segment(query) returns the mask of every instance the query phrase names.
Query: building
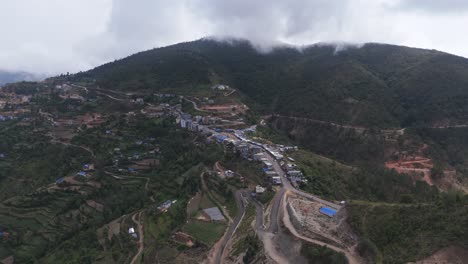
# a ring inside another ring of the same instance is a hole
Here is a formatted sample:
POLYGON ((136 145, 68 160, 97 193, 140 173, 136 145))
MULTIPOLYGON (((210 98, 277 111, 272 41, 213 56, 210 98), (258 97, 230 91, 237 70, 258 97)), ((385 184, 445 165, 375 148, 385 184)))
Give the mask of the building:
POLYGON ((84 164, 83 167, 83 171, 90 171, 94 170, 95 166, 94 168, 94 164, 84 164))
POLYGON ((253 159, 256 161, 261 161, 262 159, 263 157, 264 159, 264 154, 262 153, 258 153, 253 155, 253 159))
POLYGON ((280 177, 279 176, 275 176, 273 177, 272 178, 272 183, 275 185, 281 185, 282 183, 282 181, 280 177))
POLYGON ((247 157, 249 154, 249 145, 245 143, 244 143, 240 142, 242 143, 237 144, 236 148, 240 153, 243 157, 247 157))
POLYGON ((225 219, 223 215, 219 209, 218 207, 211 207, 213 208, 208 208, 203 210, 205 214, 207 214, 212 221, 224 221, 225 219))
POLYGON ((274 171, 265 171, 265 175, 268 177, 275 177, 279 175, 274 171))
POLYGON ((142 98, 136 98, 134 101, 135 103, 140 104, 144 104, 144 99, 142 98))
POLYGON ((299 177, 303 176, 301 171, 296 170, 292 170, 287 172, 288 176, 295 177, 299 177))
POLYGON ((128 232, 132 237, 137 238, 137 233, 136 233, 134 228, 132 227, 130 227, 128 231, 128 232))
POLYGON ((267 170, 271 170, 273 169, 273 165, 272 163, 267 161, 263 161, 263 168, 267 170))
POLYGON ((223 91, 228 89, 229 87, 229 86, 221 84, 218 84, 211 87, 213 90, 218 90, 223 91))
POLYGON ((325 215, 330 217, 334 217, 336 215, 337 211, 331 208, 326 207, 322 207, 319 209, 320 213, 321 213, 325 215))
POLYGON ((253 155, 259 154, 264 152, 263 151, 262 147, 255 145, 254 146, 253 144, 249 146, 250 150, 250 153, 253 155))
POLYGON ((261 194, 265 192, 266 190, 267 189, 259 185, 258 184, 255 188, 256 195, 257 194, 261 194))
POLYGON ((224 172, 225 176, 231 178, 229 177, 234 177, 235 173, 231 170, 227 170, 224 172))

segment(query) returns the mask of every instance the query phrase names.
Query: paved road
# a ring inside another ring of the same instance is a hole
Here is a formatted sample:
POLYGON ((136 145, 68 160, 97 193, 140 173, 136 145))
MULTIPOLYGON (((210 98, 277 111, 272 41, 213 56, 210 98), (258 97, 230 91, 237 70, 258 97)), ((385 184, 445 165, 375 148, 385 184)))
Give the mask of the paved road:
POLYGON ((284 195, 286 191, 286 188, 281 188, 275 195, 272 201, 271 209, 270 213, 270 217, 269 224, 270 222, 269 228, 266 230, 274 234, 278 233, 280 225, 279 224, 280 221, 279 216, 281 207, 281 203, 284 195))
POLYGON ((268 158, 270 163, 272 163, 274 169, 277 174, 281 177, 283 185, 283 189, 294 192, 300 196, 310 199, 328 206, 338 210, 342 207, 341 206, 331 202, 322 199, 316 196, 306 192, 304 192, 293 187, 289 181, 286 177, 286 174, 281 167, 278 161, 274 159, 271 155, 268 154, 267 157, 268 158))
POLYGON ((246 203, 244 196, 245 190, 239 190, 235 192, 235 198, 238 209, 238 211, 233 221, 230 225, 222 238, 218 243, 217 247, 214 253, 214 263, 217 264, 223 263, 225 255, 225 251, 226 247, 231 240, 235 232, 242 221, 245 215, 246 203))

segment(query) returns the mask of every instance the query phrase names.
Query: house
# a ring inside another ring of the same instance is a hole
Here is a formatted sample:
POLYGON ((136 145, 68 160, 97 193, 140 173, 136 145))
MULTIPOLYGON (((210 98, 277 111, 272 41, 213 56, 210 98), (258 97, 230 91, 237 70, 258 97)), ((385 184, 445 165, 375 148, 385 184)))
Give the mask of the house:
POLYGON ((175 202, 168 200, 164 202, 159 206, 156 208, 162 212, 166 212, 172 205, 174 202, 175 204, 175 202))
POLYGON ((249 153, 249 145, 245 143, 241 143, 237 145, 236 148, 241 154, 243 157, 247 157, 249 153))
POLYGON ((205 214, 209 216, 209 218, 213 221, 224 221, 225 219, 223 215, 219 209, 218 207, 211 207, 213 208, 208 208, 203 210, 205 214))
POLYGON ((138 237, 136 231, 135 233, 135 229, 132 227, 130 227, 128 231, 128 232, 133 238, 137 238, 138 237))
POLYGON ((274 157, 276 160, 280 160, 284 158, 285 157, 281 154, 277 152, 271 151, 271 153, 274 157))
POLYGON ((265 171, 265 175, 268 177, 275 177, 279 175, 274 171, 265 171))
POLYGON ((63 178, 58 178, 55 183, 57 185, 58 185, 64 182, 64 178, 62 177, 63 178))
POLYGON ((134 103, 140 104, 144 104, 144 99, 142 98, 136 98, 134 101, 134 103))
POLYGON ((267 189, 259 185, 258 184, 255 188, 256 195, 257 194, 261 194, 265 192, 266 190, 267 189))
POLYGON ((221 143, 225 141, 228 137, 224 135, 220 134, 217 134, 213 136, 218 143, 221 143))
POLYGON ((302 172, 297 170, 292 170, 287 172, 288 176, 295 177, 300 177, 302 176, 302 172))
POLYGON ((83 167, 83 171, 90 171, 94 170, 94 164, 84 164, 83 167))
POLYGON ((88 176, 86 172, 84 171, 79 171, 77 174, 77 176, 83 177, 87 177, 88 176))
POLYGON ((223 91, 228 89, 229 87, 229 86, 221 84, 218 84, 211 87, 213 90, 218 90, 223 91))
POLYGON ((259 146, 255 145, 251 145, 249 146, 250 150, 250 153, 253 155, 259 154, 263 153, 263 149, 259 146))
POLYGON ((258 153, 253 155, 253 159, 256 161, 261 161, 262 159, 263 157, 264 159, 264 154, 262 153, 258 153))
POLYGON ((236 174, 231 170, 226 170, 224 173, 226 177, 232 177, 236 174))
POLYGON ((272 170, 273 169, 273 165, 272 163, 267 161, 263 161, 263 168, 268 170, 272 170))
POLYGON ((285 166, 286 171, 289 171, 287 172, 295 170, 297 166, 295 164, 287 163, 285 166))
POLYGON ((272 177, 272 183, 275 185, 281 185, 282 183, 281 178, 279 176, 276 176, 272 177))
POLYGON ((180 119, 180 124, 182 128, 186 128, 187 126, 187 120, 183 119, 180 119))

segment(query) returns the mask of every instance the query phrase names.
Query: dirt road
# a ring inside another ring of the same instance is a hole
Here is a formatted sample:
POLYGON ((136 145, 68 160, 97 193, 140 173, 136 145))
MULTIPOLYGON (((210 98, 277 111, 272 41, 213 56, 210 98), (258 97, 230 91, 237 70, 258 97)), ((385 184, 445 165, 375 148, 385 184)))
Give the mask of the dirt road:
POLYGON ((131 264, 135 264, 139 256, 140 256, 144 249, 144 235, 143 231, 142 220, 141 218, 142 212, 138 212, 140 213, 136 213, 132 216, 132 221, 137 225, 138 229, 138 234, 139 238, 138 245, 138 249, 137 254, 133 257, 131 262, 129 263, 131 264), (136 220, 136 215, 138 214, 138 220, 136 220))
POLYGON ((61 141, 54 139, 53 139, 49 142, 54 143, 62 144, 64 145, 73 147, 80 148, 86 151, 91 154, 91 155, 94 159, 95 155, 94 153, 90 148, 82 146, 81 146, 66 142, 61 141))

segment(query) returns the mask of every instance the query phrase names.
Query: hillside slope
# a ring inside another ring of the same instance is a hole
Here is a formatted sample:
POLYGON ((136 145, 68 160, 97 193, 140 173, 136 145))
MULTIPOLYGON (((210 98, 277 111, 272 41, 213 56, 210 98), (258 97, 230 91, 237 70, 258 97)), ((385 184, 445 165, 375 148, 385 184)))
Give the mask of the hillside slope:
POLYGON ((294 116, 303 116, 317 119, 357 125, 384 127, 401 127, 421 124, 428 125, 455 123, 464 123, 468 118, 467 102, 468 98, 468 60, 463 58, 436 51, 381 44, 366 44, 360 48, 351 47, 337 53, 332 45, 314 45, 300 50, 288 47, 279 47, 268 53, 260 53, 247 41, 218 42, 211 40, 200 40, 142 52, 131 56, 96 68, 90 71, 76 75, 76 79, 96 78, 98 85, 105 88, 127 90, 160 90, 169 88, 173 91, 184 91, 219 82, 226 83, 240 90, 255 102, 256 109, 264 113, 278 113, 294 116))

